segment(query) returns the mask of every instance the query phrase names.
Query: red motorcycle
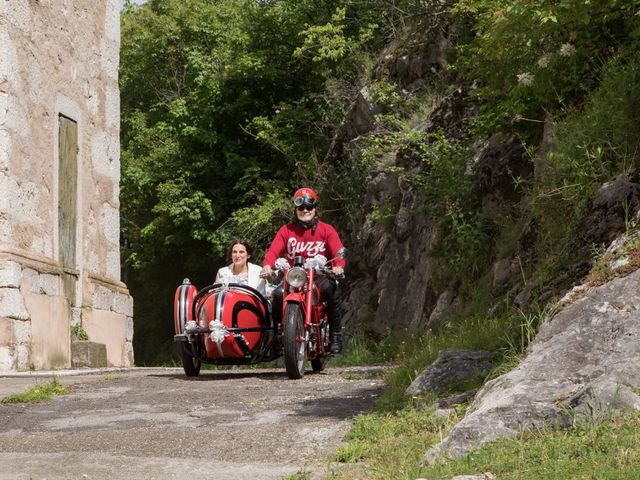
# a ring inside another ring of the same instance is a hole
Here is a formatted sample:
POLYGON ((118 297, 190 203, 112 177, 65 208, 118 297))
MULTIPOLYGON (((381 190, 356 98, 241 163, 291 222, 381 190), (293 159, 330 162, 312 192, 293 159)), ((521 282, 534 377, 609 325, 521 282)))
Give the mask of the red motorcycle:
MULTIPOLYGON (((305 260, 301 257, 295 257, 292 268, 285 259, 279 259, 275 266, 279 276, 283 276, 283 309, 281 322, 273 322, 269 301, 255 289, 241 284, 215 284, 199 290, 186 279, 176 290, 174 305, 175 341, 181 343, 180 351, 183 366, 186 376, 198 376, 202 363, 221 365, 245 365, 271 361, 283 355, 287 374, 292 379, 299 379, 304 375, 306 361, 310 361, 313 371, 323 371, 328 358, 332 355, 329 349, 329 324, 319 290, 314 281, 317 272, 331 275, 326 257, 319 256, 305 260)), ((342 258, 345 253, 344 249, 337 254, 342 258)))

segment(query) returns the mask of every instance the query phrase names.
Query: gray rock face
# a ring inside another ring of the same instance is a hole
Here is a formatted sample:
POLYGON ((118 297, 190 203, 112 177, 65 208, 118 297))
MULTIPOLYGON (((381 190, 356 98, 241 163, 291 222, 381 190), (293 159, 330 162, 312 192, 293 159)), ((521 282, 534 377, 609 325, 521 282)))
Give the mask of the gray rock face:
POLYGON ((429 316, 428 325, 435 325, 443 323, 446 316, 452 312, 454 312, 462 306, 462 301, 458 294, 458 289, 459 287, 458 282, 453 282, 437 299, 435 306, 429 316))
POLYGON ((443 458, 461 456, 472 450, 501 437, 514 437, 524 430, 534 429, 549 425, 563 427, 571 426, 576 416, 597 415, 610 409, 640 409, 640 397, 637 392, 640 383, 640 269, 625 277, 617 278, 602 286, 589 290, 578 300, 544 323, 530 347, 526 357, 516 369, 487 383, 478 393, 470 411, 442 442, 427 452, 424 462, 431 463, 443 458))
POLYGON ((509 257, 499 260, 493 264, 493 279, 492 283, 493 291, 498 294, 502 292, 509 286, 509 282, 521 271, 516 259, 509 257))
POLYGON ((521 201, 521 191, 517 186, 517 181, 530 178, 533 173, 533 166, 520 142, 514 138, 506 138, 500 134, 495 134, 480 145, 477 153, 468 167, 474 174, 482 197, 483 213, 491 218, 502 215, 507 206, 521 201))
POLYGON ((436 361, 423 371, 406 390, 405 396, 418 395, 430 392, 438 393, 447 391, 455 384, 463 382, 479 375, 486 375, 493 366, 493 357, 490 352, 482 351, 478 352, 455 349, 448 349, 440 352, 436 361))
MULTIPOLYGON (((438 297, 433 284, 433 260, 430 256, 434 238, 434 227, 426 216, 415 213, 421 211, 422 206, 421 199, 403 183, 397 173, 381 173, 369 186, 367 203, 378 206, 381 211, 389 210, 397 213, 381 222, 365 222, 358 238, 365 252, 361 264, 374 279, 374 290, 368 290, 369 296, 374 295, 374 322, 372 326, 374 331, 381 334, 392 328, 414 330, 425 326, 438 297)), ((361 308, 357 305, 351 305, 346 309, 361 308)))
POLYGON ((592 202, 591 213, 585 221, 583 234, 586 239, 595 243, 611 241, 626 229, 629 213, 637 210, 640 203, 640 185, 631 181, 627 175, 623 174, 615 177, 601 186, 592 202))

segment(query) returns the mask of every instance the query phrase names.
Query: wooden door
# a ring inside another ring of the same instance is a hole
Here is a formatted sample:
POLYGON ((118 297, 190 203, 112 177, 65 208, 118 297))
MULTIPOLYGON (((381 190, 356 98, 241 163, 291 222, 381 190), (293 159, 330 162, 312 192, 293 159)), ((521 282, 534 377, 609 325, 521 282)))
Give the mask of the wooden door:
POLYGON ((78 138, 77 123, 69 118, 59 115, 59 177, 58 186, 59 200, 58 205, 59 259, 64 271, 64 281, 65 295, 71 307, 75 304, 75 289, 78 273, 76 269, 76 241, 77 219, 77 198, 78 176, 77 158, 78 150, 78 138))

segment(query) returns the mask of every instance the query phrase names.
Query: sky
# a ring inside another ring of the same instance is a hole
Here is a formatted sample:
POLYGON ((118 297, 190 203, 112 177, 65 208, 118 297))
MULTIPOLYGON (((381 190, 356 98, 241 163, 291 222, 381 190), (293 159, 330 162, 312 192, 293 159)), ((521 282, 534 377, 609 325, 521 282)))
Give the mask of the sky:
MULTIPOLYGON (((137 4, 141 4, 145 3, 146 0, 133 0, 133 3, 137 4)), ((122 10, 122 6, 124 2, 124 0, 120 0, 120 7, 122 10)))

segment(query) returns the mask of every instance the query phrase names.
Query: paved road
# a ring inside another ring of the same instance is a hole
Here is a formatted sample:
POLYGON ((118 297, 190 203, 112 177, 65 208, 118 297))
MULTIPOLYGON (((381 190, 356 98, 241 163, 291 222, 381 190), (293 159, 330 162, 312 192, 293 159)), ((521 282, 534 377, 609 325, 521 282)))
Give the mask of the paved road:
MULTIPOLYGON (((180 369, 131 369, 78 375, 62 374, 59 381, 71 388, 71 393, 39 404, 0 405, 0 480, 11 479, 190 479, 278 479, 305 469, 320 477, 327 466, 326 456, 333 452, 348 429, 353 415, 370 410, 383 385, 378 368, 337 369, 329 366, 325 372, 318 374, 309 373, 300 381, 287 380, 283 370, 230 370, 204 371, 198 378, 186 378, 180 369)), ((52 376, 46 374, 31 377, 0 376, 0 397, 21 392, 27 387, 50 381, 52 376)))

